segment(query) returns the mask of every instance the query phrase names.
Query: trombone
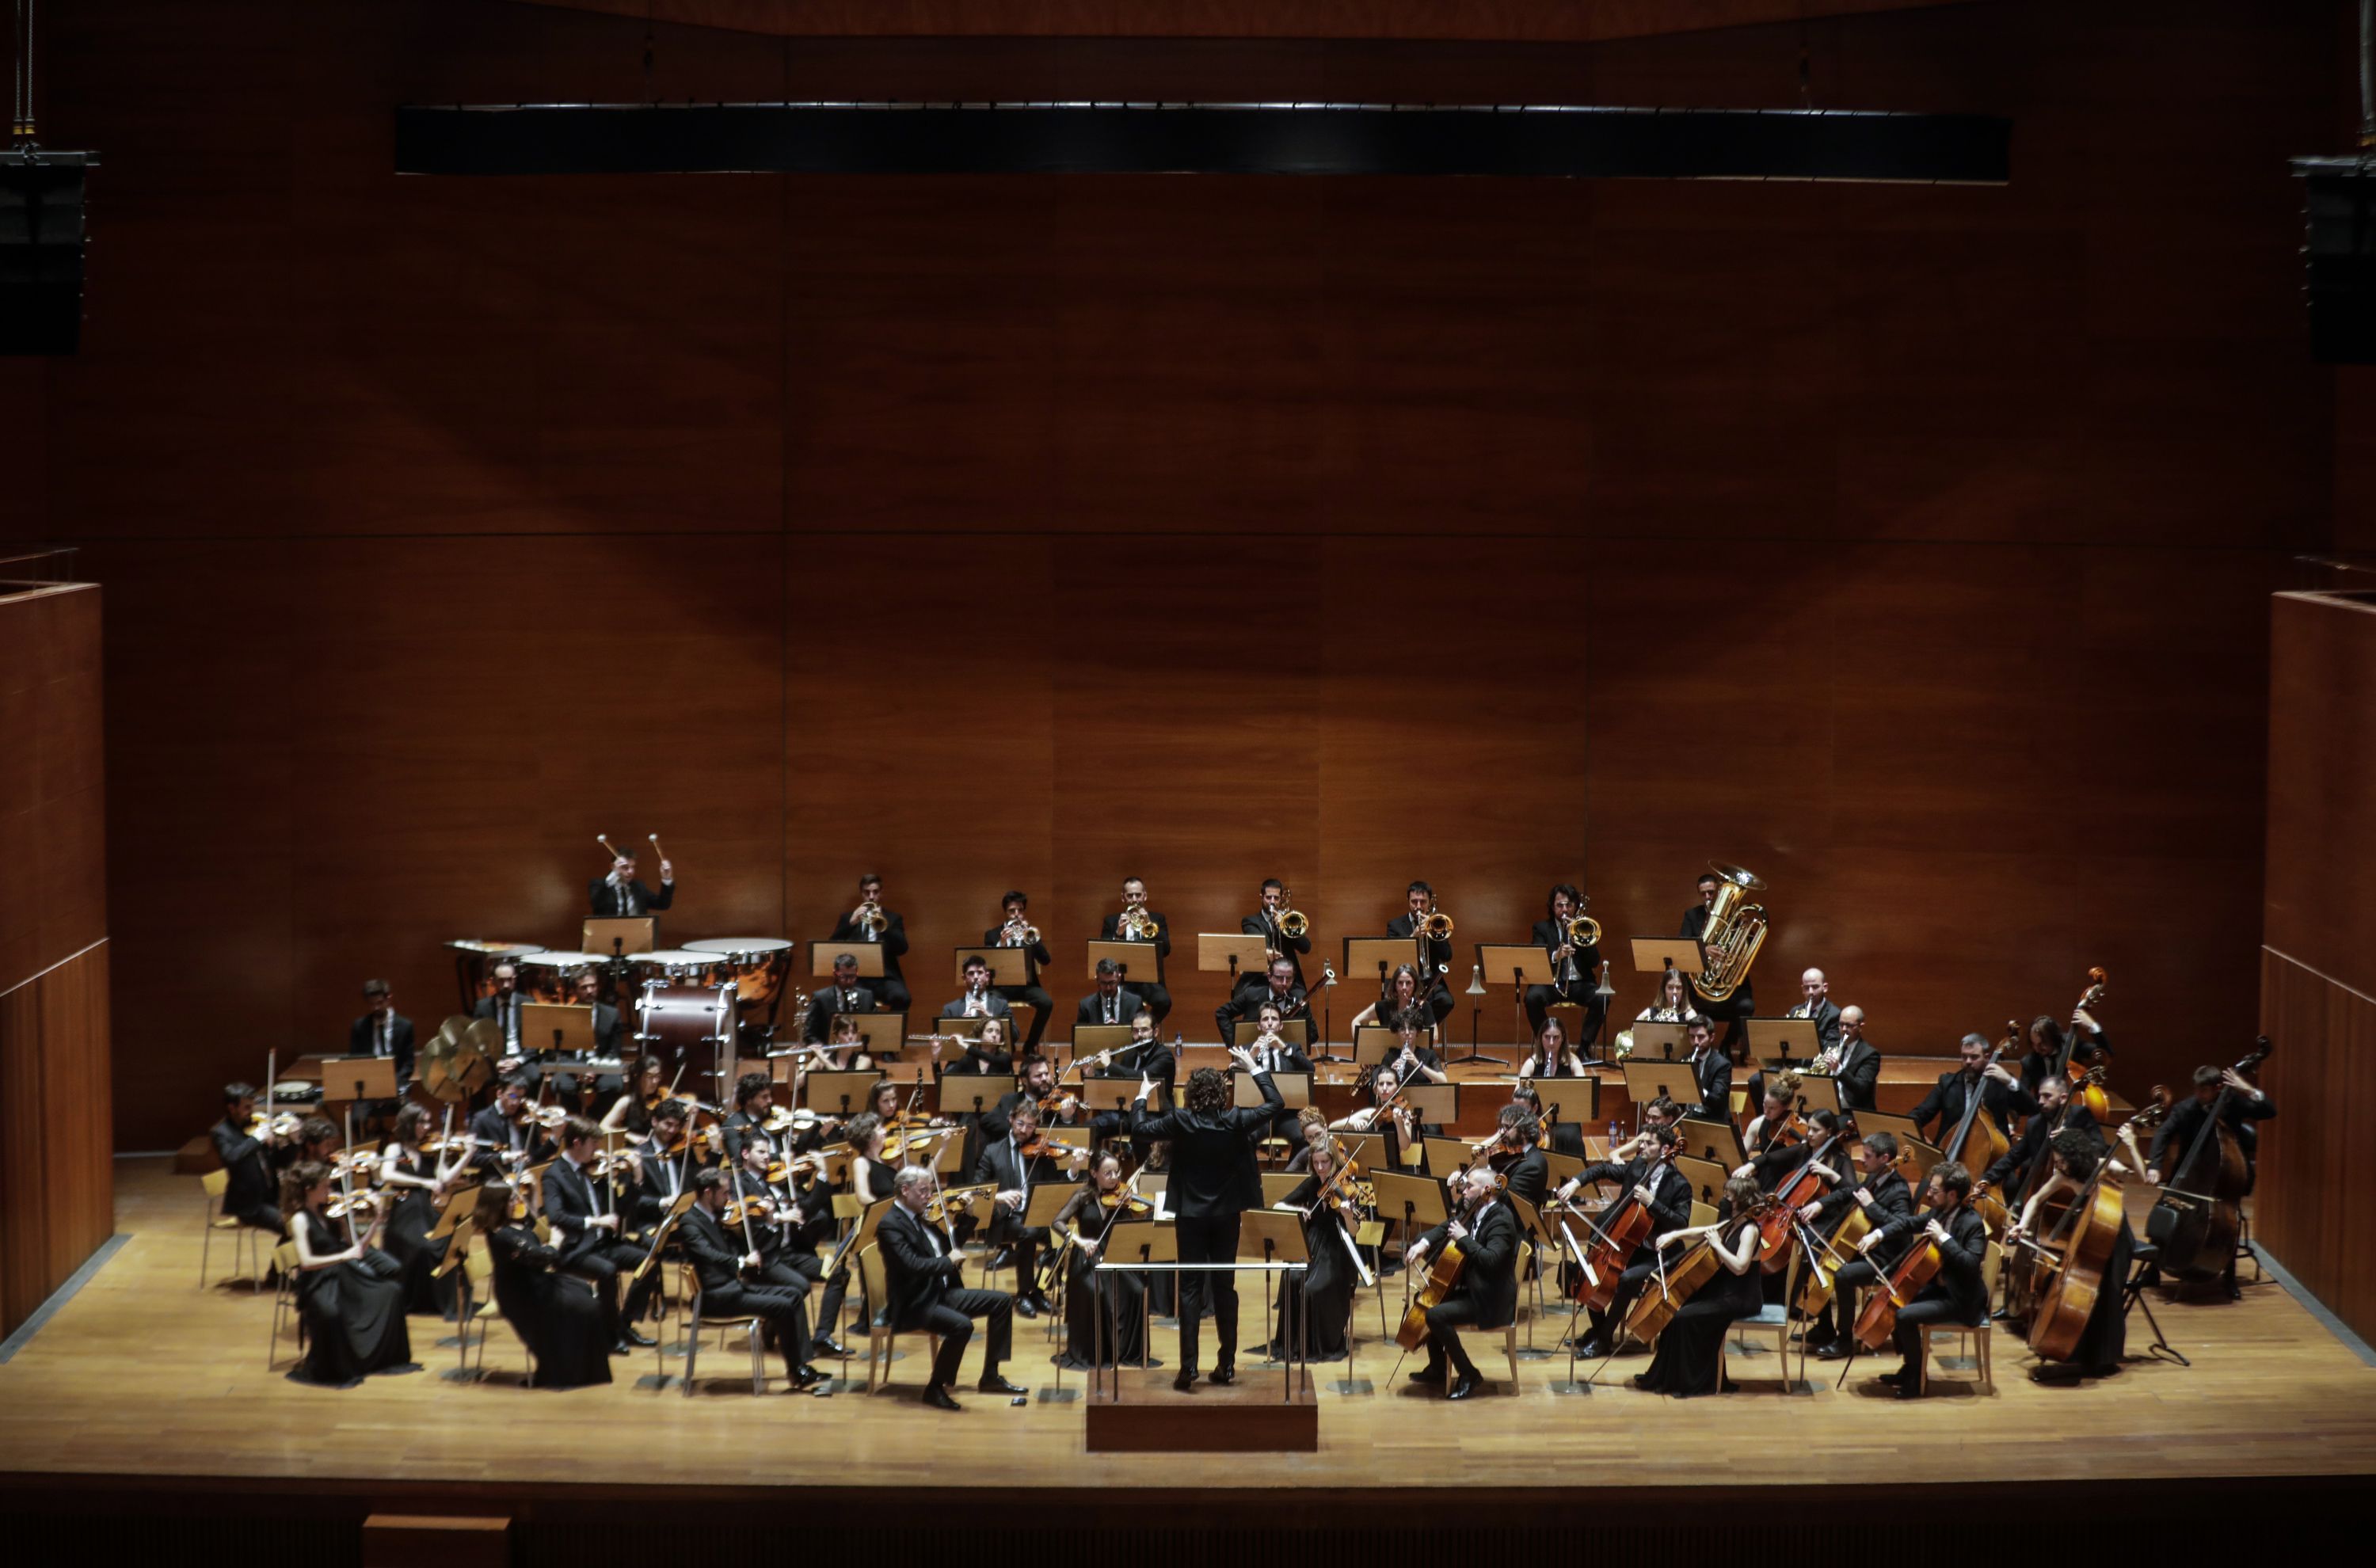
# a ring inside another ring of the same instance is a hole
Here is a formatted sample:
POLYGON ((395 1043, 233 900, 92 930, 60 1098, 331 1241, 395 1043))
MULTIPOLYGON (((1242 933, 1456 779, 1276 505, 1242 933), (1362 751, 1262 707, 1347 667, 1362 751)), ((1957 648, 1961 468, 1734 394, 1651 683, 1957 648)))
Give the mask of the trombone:
POLYGON ((1574 952, 1586 948, 1598 948, 1603 930, 1596 920, 1580 912, 1560 926, 1564 937, 1564 948, 1556 988, 1563 997, 1571 985, 1581 984, 1582 977, 1575 962, 1574 952))
MULTIPOLYGON (((1449 915, 1434 909, 1432 898, 1430 911, 1415 927, 1413 935, 1426 941, 1448 941, 1455 931, 1455 922, 1449 915)), ((1450 968, 1449 962, 1439 962, 1434 967, 1434 974, 1428 977, 1432 983, 1440 982, 1443 977, 1448 975, 1450 968)), ((1423 974, 1427 968, 1423 959, 1420 967, 1423 974)))

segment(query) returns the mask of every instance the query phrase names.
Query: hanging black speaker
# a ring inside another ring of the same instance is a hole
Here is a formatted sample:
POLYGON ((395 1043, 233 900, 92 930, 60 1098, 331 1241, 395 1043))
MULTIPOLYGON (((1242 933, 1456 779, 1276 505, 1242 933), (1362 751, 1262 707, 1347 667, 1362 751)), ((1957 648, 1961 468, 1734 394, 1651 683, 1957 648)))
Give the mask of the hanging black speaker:
POLYGON ((2376 363, 2376 167, 2358 158, 2296 158, 2292 166, 2305 183, 2307 227, 2305 254, 2313 358, 2323 363, 2376 363))
POLYGON ((65 355, 77 351, 82 313, 85 232, 84 210, 87 171, 97 160, 88 152, 0 151, 0 355, 65 355))

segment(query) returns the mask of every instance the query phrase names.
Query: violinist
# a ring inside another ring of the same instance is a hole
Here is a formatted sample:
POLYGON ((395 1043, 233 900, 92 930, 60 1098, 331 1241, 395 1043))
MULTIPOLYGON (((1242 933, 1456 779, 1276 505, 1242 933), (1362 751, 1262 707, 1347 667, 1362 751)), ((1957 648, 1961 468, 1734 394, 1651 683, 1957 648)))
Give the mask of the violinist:
POLYGON ((1877 1132, 1863 1137, 1857 1150, 1858 1184, 1842 1184, 1816 1205, 1809 1216, 1810 1227, 1827 1238, 1844 1223, 1851 1207, 1861 1211, 1869 1229, 1858 1245, 1864 1255, 1843 1264, 1835 1270, 1831 1321, 1819 1321, 1806 1329, 1805 1339, 1821 1360, 1835 1360, 1852 1353, 1852 1333, 1859 1313, 1858 1290, 1878 1279, 1879 1270, 1868 1256, 1886 1241, 1901 1238, 1913 1226, 1915 1206, 1911 1189, 1898 1169, 1899 1145, 1892 1133, 1877 1132))
MULTIPOLYGON (((1569 1198, 1586 1183, 1614 1180, 1622 1188, 1621 1204, 1628 1197, 1648 1208, 1657 1232, 1678 1230, 1690 1224, 1692 1184, 1672 1163, 1682 1144, 1681 1132, 1669 1123, 1649 1123, 1633 1143, 1641 1151, 1620 1165, 1612 1159, 1595 1162, 1561 1187, 1561 1197, 1569 1198)), ((1609 1308, 1590 1313, 1591 1337, 1577 1352, 1587 1360, 1609 1355, 1640 1289, 1657 1267, 1657 1251, 1645 1242, 1627 1259, 1609 1308)))
POLYGON ((534 1109, 529 1103, 529 1079, 516 1072, 504 1079, 493 1102, 472 1115, 469 1131, 474 1141, 473 1164, 486 1179, 496 1180, 552 1158, 553 1146, 535 1120, 534 1109))
POLYGON ((561 1153, 547 1168, 541 1186, 544 1211, 561 1271, 594 1284, 616 1354, 626 1354, 632 1347, 650 1347, 655 1341, 632 1325, 640 1318, 659 1278, 657 1271, 648 1271, 632 1283, 623 1308, 617 1277, 623 1268, 632 1273, 643 1262, 647 1250, 620 1240, 621 1219, 616 1208, 598 1195, 589 1167, 599 1147, 599 1131, 591 1121, 573 1115, 563 1123, 561 1153))
POLYGON ((740 1165, 730 1170, 729 1204, 747 1203, 751 1209, 749 1229, 761 1260, 757 1269, 744 1271, 751 1282, 804 1293, 826 1270, 804 1234, 807 1219, 790 1170, 778 1164, 778 1153, 764 1134, 746 1138, 740 1165), (771 1168, 781 1179, 770 1182, 771 1168))
POLYGON ((743 1073, 736 1082, 733 1111, 725 1120, 723 1134, 725 1158, 731 1164, 741 1161, 744 1141, 763 1129, 774 1111, 773 1081, 766 1072, 743 1073))
POLYGON ((1541 1145, 1541 1123, 1524 1107, 1515 1101, 1501 1108, 1495 1134, 1479 1152, 1483 1165, 1497 1176, 1508 1195, 1539 1206, 1547 1194, 1550 1165, 1541 1145))
POLYGON ((971 1336, 973 1318, 988 1319, 983 1371, 978 1385, 982 1392, 1019 1396, 1028 1391, 1004 1378, 998 1371, 1012 1350, 1012 1298, 1004 1293, 962 1288, 963 1259, 944 1229, 924 1216, 938 1185, 930 1168, 911 1165, 901 1168, 895 1176, 896 1203, 884 1215, 876 1230, 890 1299, 882 1309, 886 1325, 899 1332, 923 1332, 939 1336, 939 1345, 922 1402, 937 1409, 961 1409, 948 1392, 971 1336))
POLYGON ((1063 1179, 1059 1158, 1040 1140, 1039 1106, 1028 1099, 1015 1105, 1004 1138, 985 1134, 974 1172, 974 1182, 996 1189, 986 1239, 993 1245, 1009 1249, 1020 1286, 1014 1310, 1028 1319, 1053 1310, 1038 1282, 1036 1268, 1039 1249, 1047 1240, 1046 1230, 1024 1227, 1022 1218, 1032 1185, 1063 1179))
POLYGON ((2055 1073, 2037 1079, 2032 1092, 2039 1110, 2026 1121, 2021 1134, 2003 1155, 1989 1166, 1976 1184, 1975 1196, 1990 1189, 2002 1189, 2007 1203, 2018 1204, 2037 1190, 2051 1170, 2050 1145, 2055 1136, 2065 1130, 2079 1132, 2100 1149, 2104 1144, 2103 1134, 2089 1111, 2071 1095, 2068 1081, 2055 1073))
POLYGON ((659 1102, 651 1114, 648 1137, 644 1145, 624 1154, 635 1175, 631 1194, 623 1206, 627 1229, 639 1235, 647 1234, 672 1206, 703 1164, 698 1152, 686 1158, 690 1146, 684 1133, 689 1111, 683 1100, 671 1099, 659 1102))
POLYGON ((391 1135, 376 1169, 389 1203, 384 1235, 384 1247, 402 1270, 407 1313, 433 1313, 450 1305, 450 1289, 434 1276, 446 1251, 447 1238, 429 1239, 446 1197, 466 1167, 457 1147, 432 1155, 422 1149, 430 1111, 421 1104, 407 1104, 398 1112, 391 1135))
POLYGON ((1421 1135, 1414 1110, 1399 1092, 1399 1084, 1392 1069, 1381 1069, 1372 1080, 1372 1105, 1362 1107, 1329 1123, 1332 1132, 1379 1132, 1387 1134, 1384 1164, 1390 1169, 1399 1169, 1401 1150, 1417 1145, 1421 1135))
POLYGON ((1729 1178, 1715 1224, 1669 1230, 1652 1244, 1663 1253, 1681 1243, 1705 1238, 1717 1264, 1713 1278, 1699 1287, 1679 1308, 1658 1334, 1650 1367, 1629 1381, 1635 1389, 1681 1398, 1737 1390, 1730 1381, 1721 1381, 1721 1342, 1735 1320, 1757 1315, 1764 1305, 1758 1268, 1759 1228, 1751 1211, 1763 1194, 1753 1178, 1737 1174, 1729 1178))
POLYGON ((652 1113, 670 1091, 661 1060, 648 1054, 636 1062, 632 1086, 609 1106, 599 1126, 604 1134, 627 1134, 631 1141, 639 1142, 650 1136, 652 1113))
POLYGON ((381 1221, 365 1195, 371 1215, 333 1212, 331 1170, 320 1160, 296 1162, 283 1179, 281 1208, 289 1215, 289 1235, 296 1249, 298 1308, 306 1330, 307 1355, 289 1375, 291 1380, 347 1388, 370 1374, 419 1371, 411 1359, 398 1268, 377 1246, 381 1221))
POLYGON ((1308 1105, 1297 1111, 1296 1148, 1284 1166, 1286 1172, 1301 1174, 1310 1169, 1312 1145, 1314 1139, 1325 1134, 1328 1128, 1328 1120, 1325 1111, 1317 1107, 1308 1105))
POLYGON ((1430 1230, 1409 1248, 1404 1259, 1413 1279, 1424 1277, 1429 1255, 1442 1251, 1447 1241, 1459 1242, 1465 1259, 1457 1280, 1443 1301, 1426 1312, 1428 1360, 1425 1367, 1410 1375, 1413 1383, 1440 1386, 1445 1384, 1447 1359, 1455 1374, 1446 1396, 1451 1401, 1470 1398, 1482 1388, 1482 1380, 1460 1341, 1458 1327, 1499 1328, 1514 1321, 1517 1292, 1515 1269, 1520 1236, 1515 1211, 1501 1198, 1491 1172, 1472 1168, 1455 1184, 1455 1211, 1444 1223, 1430 1230))
POLYGON ((1918 1397, 1923 1393, 1925 1354, 1920 1332, 1923 1324, 1940 1323, 1977 1326, 1986 1319, 1988 1309, 1983 1272, 1988 1238, 1982 1218, 1967 1202, 1973 1179, 1962 1163, 1950 1160, 1932 1169, 1928 1182, 1931 1210, 1927 1219, 1917 1215, 1898 1223, 1896 1241, 1916 1246, 1926 1240, 1937 1245, 1942 1261, 1938 1275, 1915 1298, 1898 1308, 1894 1340, 1902 1362, 1897 1372, 1881 1374, 1880 1381, 1903 1399, 1918 1397))
POLYGON ((1523 1080, 1514 1083, 1511 1098, 1512 1103, 1522 1107, 1536 1119, 1544 1134, 1542 1141, 1548 1150, 1578 1158, 1588 1158, 1581 1123, 1561 1119, 1558 1114, 1561 1108, 1556 1101, 1547 1107, 1542 1096, 1530 1081, 1523 1080))
POLYGON ((842 952, 834 958, 831 985, 818 990, 812 996, 802 1028, 802 1043, 813 1045, 825 1043, 834 1021, 841 1016, 870 1014, 879 1010, 874 992, 859 975, 855 956, 842 952))
MULTIPOLYGON (((2074 1352, 2067 1362, 2043 1361, 2030 1370, 2033 1382, 2065 1382, 2085 1377, 2106 1377, 2118 1372, 2124 1353, 2125 1287, 2134 1253, 2134 1235, 2124 1214, 2111 1252, 2101 1271, 2102 1283, 2074 1352)), ((2111 1163, 2105 1179, 2117 1181, 2127 1170, 2111 1154, 2090 1119, 2087 1128, 2068 1127, 2054 1134, 2049 1144, 2049 1167, 2008 1231, 2005 1243, 2008 1252, 2024 1241, 2047 1242, 2052 1238, 2039 1235, 2038 1214, 2044 1202, 2063 1194, 2081 1203, 2109 1159, 2111 1163)))
POLYGON ((339 1126, 316 1113, 304 1117, 299 1123, 294 1136, 282 1142, 275 1152, 277 1161, 283 1171, 296 1164, 312 1161, 338 1166, 343 1140, 339 1126))
POLYGON ((1533 1047, 1515 1070, 1518 1079, 1570 1077, 1581 1078, 1587 1075, 1584 1063, 1568 1039, 1563 1024, 1555 1016, 1546 1018, 1538 1029, 1533 1047))
POLYGON ((244 1082, 232 1082, 222 1088, 224 1114, 210 1131, 217 1157, 228 1175, 228 1183, 221 1200, 221 1213, 251 1228, 280 1234, 283 1217, 275 1203, 274 1179, 269 1159, 288 1140, 271 1126, 268 1116, 259 1124, 255 1116, 255 1089, 244 1082))
POLYGON ((539 1240, 530 1224, 512 1218, 513 1188, 492 1181, 480 1187, 472 1221, 493 1261, 493 1295, 498 1311, 529 1351, 534 1366, 533 1387, 557 1389, 611 1383, 611 1348, 600 1301, 559 1273, 560 1253, 539 1240))
POLYGON ((1051 1126, 1079 1127, 1088 1125, 1091 1120, 1078 1094, 1057 1088, 1054 1063, 1046 1057, 1028 1056, 1023 1059, 1018 1087, 1001 1099, 996 1108, 982 1117, 980 1126, 984 1138, 1004 1137, 1014 1111, 1028 1099, 1040 1111, 1039 1123, 1043 1129, 1051 1126))
POLYGON ((1743 1145, 1749 1159, 1729 1174, 1754 1180, 1760 1191, 1772 1191, 1783 1178, 1805 1161, 1812 1152, 1811 1122, 1794 1110, 1801 1082, 1797 1072, 1785 1069, 1764 1082, 1763 1106, 1744 1133, 1743 1145))
POLYGON ((700 1286, 702 1313, 710 1316, 757 1316, 784 1359, 790 1392, 806 1392, 822 1380, 822 1373, 807 1363, 811 1352, 804 1290, 747 1282, 765 1264, 757 1249, 746 1243, 739 1227, 731 1232, 720 1220, 730 1202, 731 1182, 726 1170, 702 1170, 693 1181, 696 1201, 676 1230, 700 1286))
POLYGON ((1349 1170, 1339 1174, 1340 1152, 1335 1140, 1323 1134, 1305 1146, 1310 1159, 1306 1178, 1273 1207, 1299 1214, 1310 1265, 1303 1276, 1283 1276, 1277 1311, 1277 1336, 1265 1351, 1266 1359, 1288 1360, 1290 1329, 1300 1322, 1305 1329, 1304 1360, 1328 1362, 1345 1359, 1355 1278, 1367 1266, 1357 1262, 1353 1230, 1368 1216, 1360 1201, 1361 1190, 1372 1190, 1349 1170))
POLYGON ((1102 1335, 1109 1365, 1139 1363, 1145 1352, 1144 1318, 1145 1276, 1118 1273, 1097 1276, 1094 1271, 1116 1226, 1127 1221, 1151 1221, 1153 1205, 1125 1189, 1119 1155, 1106 1152, 1094 1159, 1091 1182, 1078 1188, 1056 1217, 1051 1229, 1070 1242, 1066 1262, 1066 1346, 1061 1364, 1076 1371, 1093 1367, 1100 1331, 1095 1317, 1101 1304, 1106 1315, 1102 1335))
POLYGON ((1990 1042, 1977 1033, 1965 1035, 1959 1046, 1960 1066, 1940 1076, 1934 1087, 1911 1113, 1912 1121, 1935 1141, 1960 1125, 1972 1093, 1979 1093, 1982 1108, 2001 1131, 2010 1135, 2012 1114, 2034 1112, 2037 1103, 2022 1090, 2018 1077, 2000 1063, 1990 1063, 1990 1042))

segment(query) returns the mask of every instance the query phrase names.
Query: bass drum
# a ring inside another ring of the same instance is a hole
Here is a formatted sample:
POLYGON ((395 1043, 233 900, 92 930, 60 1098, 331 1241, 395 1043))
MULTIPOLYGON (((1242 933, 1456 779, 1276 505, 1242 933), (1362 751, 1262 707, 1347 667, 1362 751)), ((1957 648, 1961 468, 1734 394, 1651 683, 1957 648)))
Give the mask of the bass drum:
POLYGON ((649 985, 645 986, 635 1003, 637 1021, 634 1037, 638 1053, 659 1057, 665 1075, 673 1075, 681 1065, 692 1075, 707 1071, 722 1056, 730 1058, 735 1053, 738 1016, 736 992, 731 984, 709 988, 649 985))
POLYGON ((705 939, 686 944, 689 951, 716 957, 723 966, 717 981, 734 984, 742 1012, 747 1016, 764 1015, 771 1024, 790 980, 795 945, 788 940, 767 937, 705 939))
POLYGON ((733 980, 728 966, 717 954, 685 949, 682 950, 654 950, 627 956, 625 959, 632 992, 638 994, 647 986, 714 990, 733 980))
POLYGON ((544 950, 516 959, 519 992, 533 1000, 548 1004, 565 1004, 576 1003, 576 985, 578 975, 590 970, 599 976, 613 960, 604 956, 588 953, 544 950))

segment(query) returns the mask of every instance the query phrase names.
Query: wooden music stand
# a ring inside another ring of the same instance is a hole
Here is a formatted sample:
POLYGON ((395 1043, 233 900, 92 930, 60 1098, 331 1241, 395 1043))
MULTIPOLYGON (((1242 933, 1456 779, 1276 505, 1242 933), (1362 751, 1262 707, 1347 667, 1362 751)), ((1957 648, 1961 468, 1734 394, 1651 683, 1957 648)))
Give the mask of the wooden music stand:
POLYGON ((1635 937, 1629 940, 1637 972, 1662 976, 1667 968, 1673 968, 1688 979, 1702 973, 1705 967, 1703 950, 1695 939, 1674 937, 1635 937))
POLYGON ((1287 1196, 1308 1179, 1307 1173, 1293 1171, 1265 1171, 1260 1173, 1263 1194, 1263 1206, 1267 1209, 1278 1207, 1287 1196))
POLYGON ((1681 1153, 1692 1158, 1717 1162, 1728 1172, 1744 1163, 1746 1156, 1739 1133, 1729 1123, 1715 1123, 1687 1115, 1675 1123, 1682 1135, 1681 1153))
POLYGON ((1457 1119, 1459 1085, 1455 1084, 1434 1085, 1421 1081, 1401 1087, 1400 1093, 1410 1102, 1416 1123, 1451 1126, 1457 1119))
POLYGON ((1396 1030, 1374 1025, 1363 1026, 1355 1032, 1353 1061, 1357 1067, 1376 1065, 1384 1063, 1391 1053, 1399 1049, 1399 1035, 1396 1030))
POLYGON ((1624 1027, 1634 1035, 1634 1051, 1623 1065, 1630 1068, 1635 1062, 1646 1060, 1669 1063, 1688 1057, 1688 1024, 1638 1019, 1624 1027))
POLYGON ((1242 976, 1265 974, 1269 961, 1265 938, 1235 932, 1226 933, 1200 932, 1197 936, 1197 969, 1207 972, 1227 971, 1230 977, 1230 985, 1232 994, 1242 976))
POLYGON ((1479 944, 1475 948, 1483 980, 1489 988, 1508 983, 1521 993, 1527 985, 1553 986, 1556 977, 1547 950, 1531 944, 1479 944))
MULTIPOLYGON (((1300 1110, 1309 1105, 1313 1075, 1309 1073, 1280 1072, 1271 1075, 1273 1084, 1289 1110, 1300 1110)), ((1230 1073, 1233 1091, 1233 1109, 1250 1109, 1263 1104, 1264 1100, 1253 1075, 1241 1070, 1230 1073)))
POLYGON ((637 917, 588 918, 582 921, 580 952, 613 957, 655 951, 657 919, 647 915, 637 917))
POLYGON ((321 1058, 324 1109, 394 1099, 398 1093, 393 1059, 365 1055, 321 1058))
POLYGON ((519 1005, 521 1044, 523 1049, 565 1055, 591 1056, 595 1049, 594 1023, 595 1010, 591 1005, 524 1003, 519 1005))
POLYGON ((1049 1228, 1058 1214, 1087 1183, 1077 1182, 1045 1182, 1032 1184, 1028 1189, 1021 1222, 1026 1228, 1043 1230, 1049 1228))
POLYGON ((879 1061, 898 1054, 906 1046, 908 1014, 874 1012, 853 1014, 836 1014, 827 1021, 828 1040, 838 1028, 843 1019, 853 1019, 859 1024, 864 1052, 879 1061))
MULTIPOLYGON (((1380 937, 1348 937, 1343 939, 1345 960, 1340 972, 1348 980, 1374 974, 1379 978, 1381 992, 1397 966, 1408 962, 1417 969, 1422 961, 1417 936, 1402 938, 1380 937)), ((1423 982, 1420 994, 1423 999, 1428 989, 1423 982)), ((1432 978, 1422 974, 1422 981, 1432 978)))
POLYGON ((1767 1071, 1776 1071, 1812 1061, 1821 1048, 1815 1021, 1808 1018, 1772 1018, 1752 1017, 1746 1021, 1751 1059, 1761 1063, 1767 1071))
POLYGON ((1480 1158, 1467 1141, 1430 1134, 1422 1139, 1423 1158, 1422 1167, 1427 1174, 1441 1179, 1447 1178, 1455 1171, 1475 1165, 1480 1158))
POLYGON ((959 1037, 968 1040, 979 1040, 988 1015, 968 1017, 935 1017, 930 1020, 930 1032, 940 1035, 959 1037))
POLYGON ((1032 983, 1034 966, 1027 948, 972 945, 954 948, 953 980, 962 991, 965 981, 965 966, 979 957, 990 969, 992 989, 1025 987, 1032 983))
POLYGON ((1134 965, 1145 975, 1160 982, 1160 958, 1154 943, 1135 943, 1118 940, 1092 939, 1085 944, 1087 954, 1084 977, 1094 983, 1099 960, 1111 960, 1122 973, 1125 988, 1134 965))
POLYGON ((1119 1052, 1131 1044, 1134 1037, 1132 1027, 1126 1023, 1075 1025, 1070 1041, 1074 1061, 1090 1058, 1109 1050, 1119 1052))
POLYGON ((1647 1105, 1663 1095, 1681 1106, 1696 1106, 1701 1096, 1693 1070, 1689 1063, 1628 1061, 1622 1064, 1629 1098, 1636 1108, 1647 1105))
POLYGON ((1360 1163, 1366 1173, 1377 1170, 1386 1152, 1386 1134, 1375 1132, 1339 1132, 1331 1134, 1343 1148, 1348 1161, 1360 1163))
POLYGON ((951 1116, 977 1115, 994 1111, 1002 1099, 1016 1088, 1017 1079, 1013 1074, 971 1075, 943 1075, 940 1084, 940 1111, 951 1116))
POLYGON ((1587 1127, 1600 1121, 1602 1080, 1598 1070, 1584 1077, 1539 1077, 1527 1081, 1543 1101, 1545 1127, 1565 1120, 1587 1127))
POLYGON ((1721 1201, 1731 1169, 1713 1160, 1689 1156, 1678 1156, 1674 1162, 1676 1168, 1690 1182, 1693 1200, 1715 1206, 1721 1201))
MULTIPOLYGON (((1113 1112, 1127 1118, 1136 1099, 1139 1080, 1135 1077, 1100 1077, 1088 1078, 1081 1090, 1081 1102, 1094 1113, 1113 1112)), ((1160 1102, 1162 1087, 1158 1084, 1154 1100, 1160 1102)), ((1158 1108, 1151 1102, 1150 1111, 1158 1108)))
MULTIPOLYGON (((805 1081, 802 1100, 805 1107, 821 1114, 846 1120, 869 1109, 872 1088, 885 1075, 872 1070, 863 1072, 811 1071, 805 1081)), ((910 1086, 902 1085, 903 1091, 910 1086)))
POLYGON ((1800 1111, 1827 1110, 1846 1117, 1848 1112, 1840 1096, 1837 1079, 1834 1076, 1802 1072, 1798 1099, 1800 1111))
POLYGON ((1590 1161, 1548 1149, 1544 1151, 1548 1175, 1547 1191, 1555 1192, 1568 1181, 1579 1175, 1590 1161))
POLYGON ((834 972, 835 959, 846 954, 856 960, 858 977, 861 979, 880 979, 883 975, 884 952, 879 943, 848 939, 838 942, 827 939, 811 943, 813 978, 830 978, 834 972))

